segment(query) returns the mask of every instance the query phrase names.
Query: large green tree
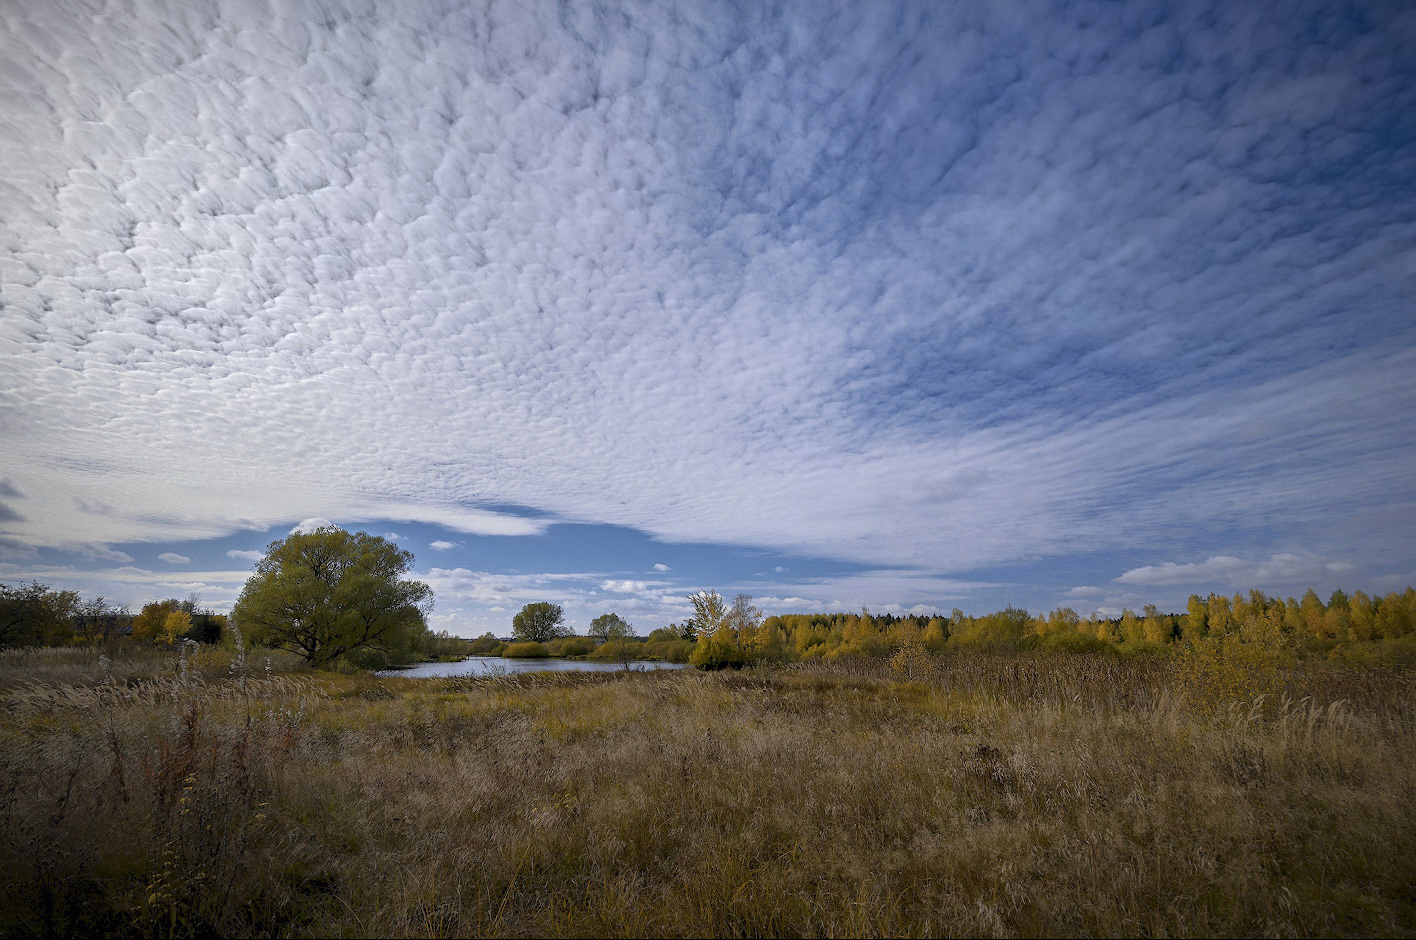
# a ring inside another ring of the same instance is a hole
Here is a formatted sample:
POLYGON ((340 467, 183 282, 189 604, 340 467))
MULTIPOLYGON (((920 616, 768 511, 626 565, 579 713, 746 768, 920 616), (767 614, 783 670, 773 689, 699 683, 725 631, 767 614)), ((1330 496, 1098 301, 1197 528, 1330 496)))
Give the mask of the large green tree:
POLYGON ((380 653, 403 659, 427 634, 426 614, 431 610, 432 592, 427 584, 405 578, 413 562, 412 554, 379 537, 331 526, 289 536, 271 544, 241 594, 232 614, 243 633, 254 642, 299 653, 315 667, 355 654, 380 653))
POLYGON ((527 603, 513 618, 513 635, 515 639, 523 641, 546 642, 569 633, 562 627, 564 616, 561 606, 547 602, 527 603))
POLYGON ((592 638, 604 642, 628 638, 634 636, 634 628, 617 614, 611 612, 599 616, 593 619, 588 630, 588 635, 592 638))

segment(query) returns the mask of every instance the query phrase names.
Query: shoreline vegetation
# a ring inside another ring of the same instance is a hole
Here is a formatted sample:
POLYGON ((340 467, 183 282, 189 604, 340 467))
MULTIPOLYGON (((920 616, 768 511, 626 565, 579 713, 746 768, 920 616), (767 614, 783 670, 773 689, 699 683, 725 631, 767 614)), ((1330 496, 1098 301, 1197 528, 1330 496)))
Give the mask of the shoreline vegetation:
MULTIPOLYGON (((71 620, 63 645, 23 645, 0 652, 0 935, 207 936, 719 936, 1154 935, 1409 936, 1416 932, 1416 656, 1416 590, 1382 596, 1192 598, 1186 613, 1130 612, 1114 619, 1008 609, 984 616, 915 617, 853 613, 763 617, 749 599, 694 595, 695 617, 636 638, 623 620, 601 640, 556 635, 499 651, 623 660, 662 644, 700 668, 417 678, 374 674, 338 658, 317 669, 300 653, 254 646, 229 622, 208 641, 94 632, 71 620)), ((473 652, 480 641, 449 640, 448 654, 473 652)))
MULTIPOLYGON (((692 595, 695 614, 639 637, 627 623, 610 614, 622 629, 610 635, 579 636, 560 629, 503 639, 489 633, 472 640, 429 630, 420 618, 400 632, 334 656, 303 656, 308 664, 351 671, 370 671, 478 656, 690 663, 706 670, 779 665, 808 660, 859 656, 900 661, 958 650, 1041 650, 1220 659, 1238 664, 1320 657, 1356 665, 1416 666, 1416 588, 1381 596, 1335 591, 1325 603, 1311 589, 1300 598, 1280 598, 1257 592, 1189 597, 1184 613, 1162 612, 1152 605, 1114 617, 1082 616, 1069 607, 1038 615, 1013 607, 975 617, 956 609, 947 616, 856 613, 764 615, 742 594, 730 606, 715 591, 692 595)), ((244 622, 241 630, 231 618, 202 607, 197 597, 149 603, 136 615, 105 602, 34 584, 0 585, 0 647, 89 646, 126 642, 171 647, 185 643, 233 650, 247 646, 303 650, 244 622)))

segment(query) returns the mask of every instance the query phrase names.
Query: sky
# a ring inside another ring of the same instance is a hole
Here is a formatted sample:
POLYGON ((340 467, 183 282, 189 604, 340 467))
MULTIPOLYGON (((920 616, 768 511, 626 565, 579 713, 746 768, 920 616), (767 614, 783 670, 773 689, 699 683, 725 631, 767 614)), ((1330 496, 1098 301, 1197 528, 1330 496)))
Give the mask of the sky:
POLYGON ((562 603, 574 628, 611 609, 646 631, 682 617, 695 590, 751 593, 768 612, 1047 609, 1181 608, 1190 592, 1399 590, 1416 581, 1416 6, 1385 3, 812 3, 105 2, 0 3, 0 581, 38 581, 131 605, 190 593, 227 610, 268 543, 324 522, 385 536, 415 554, 414 572, 436 590, 435 628, 507 634, 512 614, 530 600, 562 603))

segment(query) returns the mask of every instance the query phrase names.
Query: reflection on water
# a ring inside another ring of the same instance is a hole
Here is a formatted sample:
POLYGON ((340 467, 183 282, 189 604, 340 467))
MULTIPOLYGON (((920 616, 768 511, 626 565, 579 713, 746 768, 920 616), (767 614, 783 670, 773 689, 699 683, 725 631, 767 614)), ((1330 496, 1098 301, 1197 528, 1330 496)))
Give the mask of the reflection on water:
MULTIPOLYGON (((614 671, 626 669, 622 664, 551 658, 533 659, 513 659, 498 657, 473 656, 457 662, 427 663, 406 669, 388 670, 377 674, 385 676, 397 676, 413 678, 458 676, 467 675, 478 676, 553 671, 614 671)), ((685 664, 661 662, 635 661, 628 664, 629 669, 639 671, 659 669, 683 669, 685 664)))

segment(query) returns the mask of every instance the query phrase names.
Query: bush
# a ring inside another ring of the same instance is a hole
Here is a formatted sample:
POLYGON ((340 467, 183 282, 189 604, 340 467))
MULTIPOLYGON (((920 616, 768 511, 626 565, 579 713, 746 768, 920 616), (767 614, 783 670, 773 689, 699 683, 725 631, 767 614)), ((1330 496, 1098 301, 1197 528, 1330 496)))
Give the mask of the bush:
POLYGON ((1113 645, 1094 636, 1068 630, 1047 634, 1040 639, 1039 645, 1043 649, 1075 653, 1103 653, 1115 651, 1113 645))
POLYGON ((1416 633, 1395 639, 1381 640, 1348 644, 1334 648, 1328 655, 1332 660, 1359 667, 1416 667, 1416 633))
POLYGON ((626 663, 640 659, 644 648, 642 643, 622 638, 617 638, 608 641, 598 646, 589 654, 589 658, 593 661, 626 663))
POLYGON ((422 643, 420 652, 429 660, 444 661, 457 661, 469 655, 470 641, 444 632, 426 634, 422 643))
POLYGON ((380 671, 389 668, 396 663, 387 651, 373 647, 362 647, 352 651, 343 658, 348 665, 356 670, 380 671))
POLYGON ((549 641, 548 648, 553 656, 568 658, 583 657, 591 653, 595 646, 594 641, 588 637, 572 636, 549 641))
POLYGON ((707 636, 695 643, 689 661, 698 668, 709 671, 725 669, 740 669, 747 665, 748 659, 740 645, 727 639, 716 636, 707 636))
POLYGON ((482 636, 469 642, 468 655, 479 656, 501 656, 508 645, 490 633, 486 633, 482 636))
POLYGON ((1258 696, 1272 696, 1282 691, 1294 659, 1293 645, 1273 622, 1251 618, 1232 631, 1207 635, 1189 642, 1179 651, 1179 676, 1199 709, 1222 713, 1224 706, 1231 702, 1252 700, 1258 696))
POLYGON ((642 657, 647 660, 663 661, 678 663, 687 663, 693 651, 695 645, 693 641, 683 639, 675 635, 667 639, 653 639, 651 633, 651 639, 644 644, 642 652, 642 657))
POLYGON ((532 641, 510 643, 500 654, 506 658, 547 658, 551 656, 551 652, 547 644, 532 641))
POLYGON ((979 650, 1005 651, 1026 648, 1025 639, 1032 621, 1027 610, 1010 606, 1001 611, 967 620, 949 637, 948 644, 952 646, 967 646, 979 650))

